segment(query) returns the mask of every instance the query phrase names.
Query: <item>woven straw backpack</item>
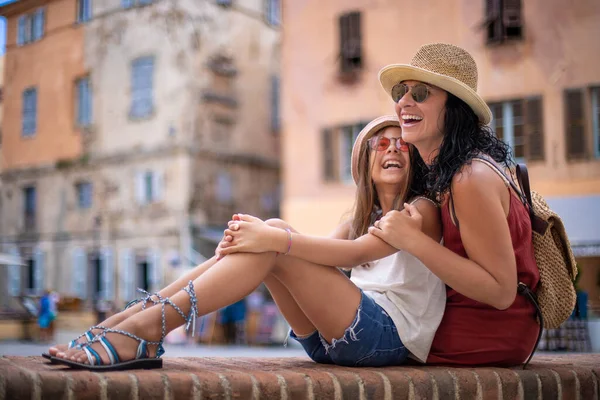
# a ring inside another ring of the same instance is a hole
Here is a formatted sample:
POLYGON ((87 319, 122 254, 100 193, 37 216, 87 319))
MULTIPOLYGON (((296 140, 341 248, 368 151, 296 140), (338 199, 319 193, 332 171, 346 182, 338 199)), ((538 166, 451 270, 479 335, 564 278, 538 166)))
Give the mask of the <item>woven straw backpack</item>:
MULTIPOLYGON (((516 174, 522 200, 529 210, 532 225, 534 254, 540 275, 540 279, 536 293, 537 299, 542 317, 543 327, 549 329, 557 328, 571 315, 576 303, 576 291, 573 283, 577 275, 577 266, 564 225, 559 215, 552 211, 541 195, 534 191, 530 191, 528 172, 525 164, 518 164, 516 174)), ((519 291, 525 290, 522 286, 520 282, 519 291)))

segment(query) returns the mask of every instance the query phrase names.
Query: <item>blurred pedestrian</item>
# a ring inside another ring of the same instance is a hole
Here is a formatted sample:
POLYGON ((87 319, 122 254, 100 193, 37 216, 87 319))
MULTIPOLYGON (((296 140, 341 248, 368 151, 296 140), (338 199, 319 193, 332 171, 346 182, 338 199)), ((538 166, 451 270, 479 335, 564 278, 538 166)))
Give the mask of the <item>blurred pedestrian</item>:
POLYGON ((53 320, 55 316, 52 312, 52 305, 51 294, 49 290, 45 290, 44 293, 40 299, 40 304, 38 318, 38 323, 40 331, 39 337, 41 341, 48 341, 52 339, 51 325, 53 320))

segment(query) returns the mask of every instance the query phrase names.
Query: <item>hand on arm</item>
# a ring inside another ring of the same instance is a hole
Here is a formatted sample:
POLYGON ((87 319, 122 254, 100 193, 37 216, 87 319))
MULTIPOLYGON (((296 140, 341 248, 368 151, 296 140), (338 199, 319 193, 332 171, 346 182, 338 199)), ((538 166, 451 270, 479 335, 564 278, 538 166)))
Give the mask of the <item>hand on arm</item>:
POLYGON ((516 295, 517 278, 515 257, 502 198, 508 196, 508 191, 499 177, 485 165, 475 163, 454 177, 452 189, 456 215, 460 223, 460 233, 468 258, 462 257, 441 245, 430 237, 417 231, 418 221, 410 210, 406 210, 412 216, 391 214, 386 224, 380 223, 381 231, 369 231, 391 244, 409 252, 418 258, 435 274, 449 286, 465 296, 500 309, 506 309, 512 304, 516 295))

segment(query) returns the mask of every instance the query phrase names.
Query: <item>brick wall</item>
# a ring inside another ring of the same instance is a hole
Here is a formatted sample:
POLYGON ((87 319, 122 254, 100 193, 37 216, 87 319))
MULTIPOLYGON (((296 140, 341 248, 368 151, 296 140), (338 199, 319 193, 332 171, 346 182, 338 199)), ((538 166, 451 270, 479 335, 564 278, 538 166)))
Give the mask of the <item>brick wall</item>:
POLYGON ((145 399, 330 399, 567 399, 595 400, 599 398, 600 355, 582 355, 536 356, 529 369, 481 368, 407 367, 379 368, 348 368, 315 364, 305 358, 166 358, 162 370, 97 373, 71 370, 44 362, 41 357, 0 357, 0 399, 145 399))

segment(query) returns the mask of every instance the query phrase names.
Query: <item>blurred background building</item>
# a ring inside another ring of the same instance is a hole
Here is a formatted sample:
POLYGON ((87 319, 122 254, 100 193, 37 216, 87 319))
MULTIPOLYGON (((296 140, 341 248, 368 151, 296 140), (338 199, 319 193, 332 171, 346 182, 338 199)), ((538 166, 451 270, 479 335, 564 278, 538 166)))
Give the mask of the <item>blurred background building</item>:
POLYGON ((136 296, 135 287, 155 291, 178 276, 184 269, 212 256, 225 224, 234 212, 245 212, 265 218, 279 215, 279 2, 274 0, 209 1, 205 0, 21 0, 0 7, 7 24, 3 100, 0 217, 1 252, 22 258, 25 268, 8 268, 0 295, 40 294, 43 289, 53 289, 90 309, 100 300, 110 300, 120 305, 136 296))
POLYGON ((578 285, 589 293, 590 304, 600 312, 600 41, 600 2, 593 0, 561 1, 557 0, 419 1, 364 1, 330 0, 326 2, 288 0, 283 6, 284 36, 282 58, 282 110, 283 114, 282 161, 284 189, 282 205, 283 217, 301 232, 321 235, 329 233, 352 206, 354 188, 350 173, 350 158, 353 140, 366 122, 380 115, 394 113, 393 102, 378 84, 377 73, 385 64, 408 63, 421 45, 434 42, 453 43, 466 49, 474 56, 479 68, 479 91, 494 113, 493 129, 512 147, 516 160, 528 163, 533 188, 543 194, 551 205, 564 219, 582 275, 578 285))
MULTIPOLYGON (((233 212, 243 212, 266 218, 280 215, 301 232, 320 235, 330 233, 352 206, 354 189, 350 174, 350 155, 355 136, 370 119, 394 112, 393 103, 377 82, 377 72, 389 63, 408 63, 422 43, 449 42, 469 50, 479 66, 479 90, 494 112, 493 130, 512 147, 516 160, 528 164, 534 190, 541 192, 564 219, 582 274, 577 285, 588 293, 591 308, 600 312, 600 41, 600 3, 596 0, 441 0, 396 2, 384 0, 285 0, 281 6, 283 30, 279 31, 280 5, 278 0, 18 0, 0 7, 0 13, 7 21, 4 85, 0 84, 0 253, 5 253, 8 267, 0 266, 0 305, 21 294, 38 294, 47 287, 89 310, 100 299, 121 304, 135 296, 135 286, 153 290, 171 281, 188 267, 210 257, 227 221, 233 212)), ((273 324, 266 320, 255 329, 268 335, 273 324)), ((268 318, 275 318, 274 304, 269 303, 268 318)))

